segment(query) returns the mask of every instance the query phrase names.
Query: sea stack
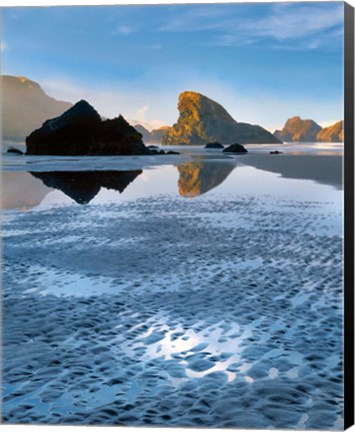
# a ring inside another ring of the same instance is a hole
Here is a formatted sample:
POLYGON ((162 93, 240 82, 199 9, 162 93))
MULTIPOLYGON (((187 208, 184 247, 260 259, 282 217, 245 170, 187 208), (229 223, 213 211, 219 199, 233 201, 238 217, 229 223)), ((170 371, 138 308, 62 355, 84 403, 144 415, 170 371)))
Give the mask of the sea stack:
POLYGON ((142 135, 133 128, 121 115, 115 119, 103 120, 97 112, 87 101, 81 100, 68 110, 58 117, 45 121, 41 127, 30 134, 26 139, 26 145, 27 149, 26 154, 31 155, 68 155, 73 156, 96 155, 142 155, 149 154, 149 151, 144 144, 142 140, 142 135))
POLYGON ((237 141, 243 144, 250 143, 281 143, 278 139, 269 132, 260 126, 246 123, 240 123, 233 119, 229 113, 218 103, 201 94, 191 91, 186 91, 180 94, 178 103, 179 117, 177 123, 163 133, 162 140, 162 144, 169 145, 179 145, 200 144, 205 145, 211 142, 218 142, 222 144, 226 144, 237 141))

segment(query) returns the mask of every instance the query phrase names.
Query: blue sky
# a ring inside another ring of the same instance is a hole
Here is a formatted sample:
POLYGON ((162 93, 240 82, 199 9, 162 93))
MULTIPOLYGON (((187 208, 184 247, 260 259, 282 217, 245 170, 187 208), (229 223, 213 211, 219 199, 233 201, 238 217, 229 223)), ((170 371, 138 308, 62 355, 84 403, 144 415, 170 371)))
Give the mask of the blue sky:
POLYGON ((236 120, 262 125, 270 130, 282 126, 288 117, 295 115, 316 120, 321 124, 329 124, 343 118, 343 42, 343 4, 335 2, 313 3, 257 3, 132 6, 2 8, 2 74, 21 75, 39 82, 49 95, 74 102, 85 97, 103 116, 114 116, 122 113, 126 118, 148 123, 152 126, 175 123, 177 117, 177 99, 180 92, 186 90, 198 91, 222 104, 236 120))

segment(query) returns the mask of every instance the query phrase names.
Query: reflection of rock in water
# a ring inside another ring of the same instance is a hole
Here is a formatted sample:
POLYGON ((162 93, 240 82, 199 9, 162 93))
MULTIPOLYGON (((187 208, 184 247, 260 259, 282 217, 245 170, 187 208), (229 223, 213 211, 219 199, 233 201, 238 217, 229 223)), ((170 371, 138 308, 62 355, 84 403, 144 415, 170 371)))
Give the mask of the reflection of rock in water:
POLYGON ((41 203, 42 199, 52 190, 49 189, 38 180, 33 178, 26 172, 2 172, 2 192, 1 196, 2 206, 3 209, 19 209, 24 211, 34 207, 41 203))
POLYGON ((199 162, 187 162, 178 166, 178 170, 180 175, 178 183, 179 191, 180 195, 187 197, 195 197, 205 193, 221 184, 234 169, 235 165, 223 163, 207 162, 197 161, 199 162))
POLYGON ((125 189, 136 177, 142 173, 142 170, 134 170, 130 171, 93 171, 71 172, 31 172, 32 176, 39 178, 46 186, 61 190, 63 192, 68 196, 80 204, 85 204, 91 201, 97 194, 102 187, 109 189, 118 190, 121 194, 125 189))

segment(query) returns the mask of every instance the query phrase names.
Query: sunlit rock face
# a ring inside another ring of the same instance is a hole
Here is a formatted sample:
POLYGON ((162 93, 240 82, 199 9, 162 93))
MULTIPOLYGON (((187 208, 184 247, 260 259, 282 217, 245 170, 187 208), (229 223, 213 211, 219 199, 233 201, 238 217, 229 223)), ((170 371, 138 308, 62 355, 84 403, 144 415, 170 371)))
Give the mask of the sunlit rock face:
POLYGON ((92 171, 70 172, 31 172, 32 176, 42 180, 43 184, 49 187, 60 190, 79 204, 87 204, 96 196, 102 187, 108 189, 116 190, 122 193, 130 183, 134 181, 136 177, 142 173, 142 170, 132 170, 130 171, 92 171))
POLYGON ((187 162, 178 166, 179 176, 178 184, 179 194, 182 196, 189 198, 194 198, 207 192, 221 184, 234 169, 236 165, 230 165, 206 162, 198 161, 200 162, 187 162))
POLYGON ((344 140, 344 136, 343 121, 340 121, 328 127, 322 129, 317 135, 317 141, 322 142, 343 142, 344 140))
POLYGON ((46 121, 41 128, 36 130, 29 135, 26 139, 27 154, 34 155, 138 155, 149 154, 149 151, 144 144, 142 140, 142 135, 133 128, 121 115, 117 118, 106 120, 102 120, 100 116, 94 108, 85 100, 81 100, 71 108, 60 116, 46 121))
POLYGON ((295 116, 287 120, 282 130, 277 130, 273 133, 277 138, 283 141, 290 142, 288 141, 307 142, 313 142, 317 141, 317 134, 323 129, 317 123, 312 120, 308 119, 302 119, 298 116, 295 116))
POLYGON ((24 141, 27 135, 40 126, 46 119, 58 116, 70 108, 72 104, 68 102, 59 101, 47 95, 43 90, 38 83, 22 77, 3 75, 0 82, 1 86, 2 122, 2 137, 3 141, 24 141))
POLYGON ((171 129, 164 132, 162 138, 162 144, 168 145, 191 144, 205 144, 216 141, 225 144, 229 144, 234 141, 242 143, 279 143, 280 141, 267 131, 260 126, 243 123, 239 123, 233 119, 227 111, 218 103, 201 94, 191 91, 187 91, 180 94, 178 103, 179 117, 177 122, 171 129))

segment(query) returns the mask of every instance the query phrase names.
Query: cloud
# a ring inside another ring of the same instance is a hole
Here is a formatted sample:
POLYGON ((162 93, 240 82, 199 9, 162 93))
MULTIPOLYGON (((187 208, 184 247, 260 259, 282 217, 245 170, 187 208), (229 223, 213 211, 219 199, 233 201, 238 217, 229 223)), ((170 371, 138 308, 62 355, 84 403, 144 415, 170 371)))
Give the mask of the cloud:
POLYGON ((305 49, 315 49, 322 45, 327 45, 330 39, 334 40, 342 38, 343 20, 343 5, 331 3, 325 5, 292 3, 268 4, 258 11, 254 9, 249 9, 252 13, 247 13, 247 7, 239 5, 214 8, 210 6, 198 7, 183 15, 178 14, 158 29, 163 32, 196 32, 207 31, 211 32, 206 43, 209 44, 229 46, 238 45, 250 45, 267 41, 278 43, 273 47, 280 46, 286 42, 300 43, 299 47, 305 49))
POLYGON ((154 45, 150 45, 149 47, 154 50, 161 50, 162 48, 162 44, 152 44, 154 45))
POLYGON ((145 105, 143 106, 137 110, 136 115, 138 119, 146 120, 146 114, 149 109, 149 106, 145 105))
POLYGON ((126 36, 130 35, 135 32, 136 32, 136 29, 134 27, 126 25, 122 25, 118 27, 111 33, 114 35, 122 35, 126 36))
POLYGON ((3 41, 0 41, 0 51, 3 52, 8 49, 8 45, 3 41))
POLYGON ((149 106, 148 105, 144 105, 138 109, 133 115, 133 116, 132 120, 130 117, 129 122, 132 124, 140 124, 150 131, 158 128, 165 125, 161 120, 155 119, 149 119, 147 118, 147 114, 149 110, 149 106))
POLYGON ((197 6, 191 6, 191 10, 180 13, 176 10, 172 19, 165 22, 157 29, 162 32, 180 32, 189 31, 194 32, 198 31, 219 29, 222 28, 226 18, 230 17, 229 6, 222 8, 211 7, 207 6, 206 8, 197 6))
POLYGON ((343 7, 338 6, 331 10, 327 8, 304 5, 302 6, 288 5, 281 10, 277 7, 275 12, 262 19, 244 24, 244 30, 254 31, 254 34, 264 37, 270 37, 277 40, 294 39, 298 39, 329 30, 335 27, 343 24, 343 7))

